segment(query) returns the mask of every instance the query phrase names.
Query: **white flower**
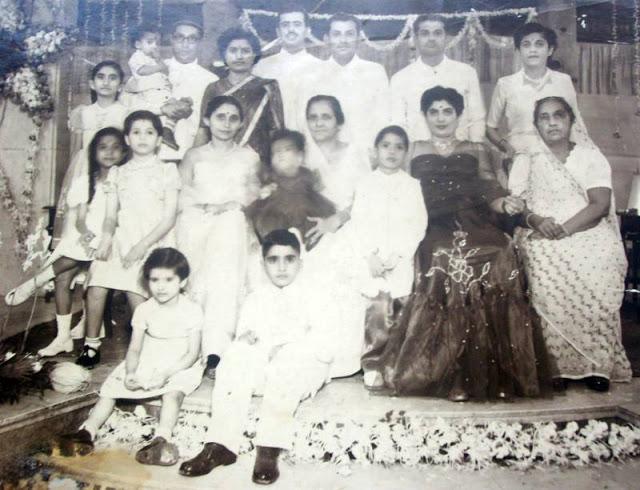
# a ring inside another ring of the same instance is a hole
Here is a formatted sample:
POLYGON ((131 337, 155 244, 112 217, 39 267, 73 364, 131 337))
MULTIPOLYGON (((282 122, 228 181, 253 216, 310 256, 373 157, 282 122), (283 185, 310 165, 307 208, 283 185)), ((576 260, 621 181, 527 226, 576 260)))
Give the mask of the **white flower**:
POLYGON ((16 356, 16 353, 14 352, 7 352, 5 355, 4 363, 10 360, 11 359, 16 356))

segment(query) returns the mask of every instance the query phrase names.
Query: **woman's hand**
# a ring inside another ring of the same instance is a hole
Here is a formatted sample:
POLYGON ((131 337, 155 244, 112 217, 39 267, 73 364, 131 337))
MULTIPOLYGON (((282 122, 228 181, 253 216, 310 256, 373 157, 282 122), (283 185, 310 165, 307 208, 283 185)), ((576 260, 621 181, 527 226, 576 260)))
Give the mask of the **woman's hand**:
POLYGON ((128 374, 125 376, 124 383, 125 387, 130 390, 134 391, 142 388, 142 387, 137 378, 135 374, 128 374))
POLYGON ((563 226, 555 221, 552 217, 530 216, 528 220, 533 229, 547 239, 560 239, 567 236, 566 232, 563 226))
POLYGON ((138 243, 130 250, 122 260, 123 266, 128 269, 131 265, 143 258, 147 251, 147 247, 142 243, 138 243))
POLYGON ((309 241, 310 245, 314 245, 316 243, 327 233, 335 233, 342 224, 339 215, 335 214, 327 218, 313 217, 307 217, 308 220, 317 224, 305 233, 305 239, 309 241))
POLYGON ((523 212, 526 206, 525 200, 514 196, 506 196, 503 200, 502 207, 506 214, 510 216, 523 212))
POLYGON ((95 260, 107 260, 111 252, 112 244, 112 239, 109 235, 105 234, 99 244, 96 250, 95 255, 95 260))

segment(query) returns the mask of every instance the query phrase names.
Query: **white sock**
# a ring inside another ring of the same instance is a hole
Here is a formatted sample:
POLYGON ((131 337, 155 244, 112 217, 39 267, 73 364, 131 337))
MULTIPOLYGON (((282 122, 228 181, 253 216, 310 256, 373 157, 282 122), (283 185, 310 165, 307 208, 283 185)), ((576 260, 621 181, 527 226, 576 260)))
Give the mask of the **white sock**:
POLYGON ((70 337, 70 329, 72 314, 60 315, 56 314, 57 332, 57 337, 66 339, 70 337))
POLYGON ((91 436, 92 441, 95 440, 96 435, 98 428, 92 426, 85 421, 79 428, 79 430, 85 429, 91 436))
MULTIPOLYGON (((89 337, 85 337, 85 345, 97 350, 100 348, 102 342, 101 341, 99 337, 93 338, 89 337)), ((93 357, 94 354, 90 351, 89 352, 89 357, 93 357)))
POLYGON ((172 436, 172 430, 166 427, 158 426, 155 431, 155 437, 162 437, 168 442, 171 440, 172 436))

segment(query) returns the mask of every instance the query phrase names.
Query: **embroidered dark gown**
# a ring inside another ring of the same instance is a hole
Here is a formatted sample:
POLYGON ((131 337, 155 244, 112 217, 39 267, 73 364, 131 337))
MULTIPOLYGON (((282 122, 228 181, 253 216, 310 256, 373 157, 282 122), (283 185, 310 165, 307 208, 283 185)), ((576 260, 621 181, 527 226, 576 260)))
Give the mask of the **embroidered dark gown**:
POLYGON ((416 253, 416 273, 414 292, 391 330, 389 339, 381 359, 381 369, 387 385, 394 393, 433 396, 447 396, 458 374, 466 392, 475 399, 496 398, 501 391, 508 395, 539 396, 549 385, 546 352, 538 320, 525 295, 523 275, 510 237, 497 227, 497 217, 488 204, 507 193, 496 181, 480 179, 477 145, 462 143, 452 155, 422 154, 411 161, 411 175, 420 180, 429 218, 427 233, 416 253))

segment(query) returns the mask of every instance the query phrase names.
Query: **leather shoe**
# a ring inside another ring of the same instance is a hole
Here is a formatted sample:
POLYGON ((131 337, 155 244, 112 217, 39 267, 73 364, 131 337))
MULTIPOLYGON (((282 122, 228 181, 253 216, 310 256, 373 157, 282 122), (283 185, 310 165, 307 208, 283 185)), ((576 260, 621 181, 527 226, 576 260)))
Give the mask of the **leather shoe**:
POLYGON ((57 445, 62 456, 67 457, 84 456, 93 452, 94 446, 91 434, 85 429, 81 429, 72 433, 64 434, 58 437, 57 441, 57 445))
POLYGON ((256 446, 256 458, 253 471, 252 480, 254 483, 266 485, 274 483, 279 478, 278 461, 278 457, 281 451, 281 448, 261 446, 256 446))
POLYGON ((179 474, 190 477, 201 476, 210 473, 216 467, 221 465, 226 466, 235 463, 237 459, 237 455, 228 449, 223 445, 213 442, 205 443, 201 452, 192 459, 182 463, 179 469, 179 474))
POLYGON ((591 376, 585 379, 587 387, 594 391, 601 392, 608 392, 610 385, 609 380, 603 377, 599 376, 591 376))

